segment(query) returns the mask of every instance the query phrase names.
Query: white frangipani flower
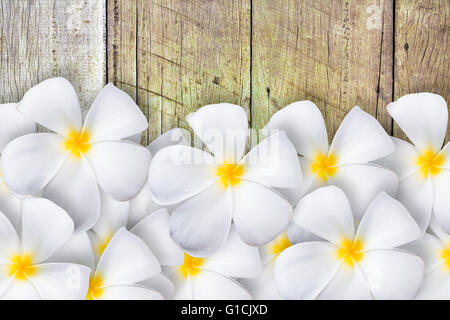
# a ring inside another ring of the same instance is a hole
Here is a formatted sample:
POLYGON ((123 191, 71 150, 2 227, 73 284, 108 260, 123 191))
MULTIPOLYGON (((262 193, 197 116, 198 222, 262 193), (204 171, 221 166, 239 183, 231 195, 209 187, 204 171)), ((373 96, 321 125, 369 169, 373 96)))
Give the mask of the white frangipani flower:
POLYGON ((141 132, 148 127, 147 120, 139 108, 127 94, 110 84, 103 89, 94 102, 83 124, 79 103, 74 89, 68 81, 62 78, 53 78, 39 84, 28 91, 19 104, 19 111, 31 119, 56 133, 39 133, 29 134, 18 138, 9 143, 4 150, 1 164, 6 182, 10 189, 21 195, 34 195, 42 189, 44 197, 51 200, 66 210, 75 222, 75 231, 83 231, 89 229, 95 222, 99 213, 99 196, 98 185, 116 200, 130 200, 141 190, 146 180, 151 155, 146 148, 122 139, 141 132))
POLYGON ((245 111, 239 106, 228 104, 207 105, 187 117, 188 123, 205 144, 212 154, 187 146, 170 146, 159 151, 151 163, 149 171, 149 183, 152 194, 157 202, 164 205, 182 202, 173 212, 170 219, 171 237, 189 254, 198 257, 211 255, 225 243, 233 220, 239 235, 244 242, 251 245, 262 245, 274 239, 287 226, 292 209, 289 203, 272 188, 278 187, 293 188, 300 183, 301 171, 294 148, 282 131, 270 136, 243 157, 248 134, 248 123, 245 111))
POLYGON ((293 222, 326 240, 322 241, 305 242, 292 246, 281 253, 275 262, 274 275, 277 286, 281 295, 290 299, 414 299, 423 279, 424 267, 422 260, 418 257, 395 248, 411 242, 420 237, 420 231, 414 220, 403 206, 384 192, 380 193, 369 206, 356 231, 349 201, 342 190, 334 186, 328 186, 317 189, 300 200, 293 215, 293 222))
MULTIPOLYGON (((18 112, 17 107, 18 105, 14 103, 4 104, 0 105, 0 162, 1 160, 1 154, 5 146, 11 141, 20 136, 31 133, 36 132, 36 124, 18 112)), ((17 228, 20 215, 21 205, 21 198, 15 194, 9 189, 4 180, 3 174, 0 167, 0 212, 3 212, 8 218, 15 228, 17 228)))
POLYGON ((74 225, 68 214, 62 209, 46 199, 36 198, 26 198, 23 203, 18 232, 7 218, 0 211, 0 264, 3 270, 0 274, 0 298, 5 299, 81 299, 85 296, 88 289, 90 268, 77 264, 63 263, 51 258, 65 243, 72 236, 74 225))
POLYGON ((249 246, 242 241, 234 228, 232 227, 228 238, 225 244, 215 253, 209 257, 199 258, 190 256, 188 253, 184 253, 184 258, 178 266, 164 268, 164 272, 169 275, 170 278, 175 285, 175 292, 174 299, 179 300, 246 300, 251 298, 248 292, 235 278, 250 278, 258 276, 262 272, 260 259, 257 248, 249 246))
POLYGON ((398 179, 394 173, 370 162, 386 156, 394 151, 394 147, 390 138, 376 119, 358 107, 354 107, 346 116, 338 129, 330 146, 328 144, 328 137, 325 122, 320 111, 316 105, 309 101, 301 101, 290 104, 273 115, 266 128, 284 130, 290 140, 294 145, 299 156, 303 173, 303 184, 298 188, 290 190, 282 190, 290 199, 292 203, 296 203, 303 195, 321 186, 334 185, 344 190, 350 201, 355 218, 360 220, 363 214, 372 200, 379 192, 384 191, 393 196, 396 194, 398 179))
POLYGON ((441 96, 430 93, 407 94, 387 106, 388 112, 413 144, 396 138, 392 138, 395 145, 395 152, 378 162, 395 171, 399 177, 399 188, 397 198, 405 205, 417 222, 422 232, 426 230, 433 212, 439 224, 446 232, 450 232, 450 147, 448 143, 442 148, 446 134, 448 119, 448 111, 446 102, 441 96))
POLYGON ((425 277, 416 299, 423 300, 450 300, 450 234, 447 233, 439 227, 434 219, 430 223, 430 231, 434 234, 425 233, 421 239, 406 246, 405 249, 414 253, 421 257, 425 263, 425 277))

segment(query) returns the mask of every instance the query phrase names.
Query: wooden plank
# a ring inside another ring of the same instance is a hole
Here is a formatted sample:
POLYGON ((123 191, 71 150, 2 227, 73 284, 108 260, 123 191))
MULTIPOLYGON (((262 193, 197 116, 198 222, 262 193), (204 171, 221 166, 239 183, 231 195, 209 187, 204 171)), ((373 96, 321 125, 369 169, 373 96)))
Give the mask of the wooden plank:
MULTIPOLYGON (((395 71, 394 94, 396 99, 405 94, 426 91, 440 94, 450 104, 450 82, 448 74, 450 67, 450 2, 446 0, 421 1, 403 0, 396 0, 395 19, 395 71)), ((395 125, 394 134, 400 137, 406 138, 399 128, 395 125)), ((447 142, 450 137, 450 133, 447 129, 447 142)))
POLYGON ((174 127, 188 128, 185 118, 191 112, 206 104, 222 102, 234 103, 243 106, 249 113, 250 97, 250 0, 219 1, 185 0, 138 0, 138 62, 138 100, 141 107, 148 109, 150 126, 148 139, 151 141, 162 133, 174 127))
POLYGON ((389 64, 392 59, 392 13, 393 9, 392 0, 367 0, 363 1, 349 0, 296 0, 286 1, 262 0, 253 2, 252 15, 253 26, 252 43, 252 123, 255 128, 262 128, 274 112, 294 101, 309 99, 316 103, 325 116, 330 139, 346 114, 353 106, 358 105, 373 116, 377 115, 387 130, 391 132, 391 122, 381 107, 392 99, 392 69, 389 64))
POLYGON ((105 10, 103 1, 91 0, 16 0, 0 0, 0 103, 19 101, 27 90, 39 82, 51 77, 62 76, 72 82, 79 95, 80 101, 84 109, 88 108, 105 82, 105 10))

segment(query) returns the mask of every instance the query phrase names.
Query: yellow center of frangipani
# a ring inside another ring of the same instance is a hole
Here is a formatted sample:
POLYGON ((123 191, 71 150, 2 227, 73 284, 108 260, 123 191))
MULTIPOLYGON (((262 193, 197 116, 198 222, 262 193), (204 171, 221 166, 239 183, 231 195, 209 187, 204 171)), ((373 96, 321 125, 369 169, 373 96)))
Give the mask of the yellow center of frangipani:
POLYGON ((109 236, 104 237, 102 242, 100 242, 97 246, 97 252, 99 255, 103 254, 103 253, 108 245, 112 237, 112 235, 107 235, 109 236))
POLYGON ((336 163, 337 165, 337 158, 333 153, 329 153, 326 155, 319 152, 314 156, 314 160, 310 168, 312 173, 316 175, 320 180, 327 181, 328 179, 336 174, 337 170, 336 163))
POLYGON ((203 264, 205 259, 193 257, 185 253, 184 256, 184 264, 179 267, 179 271, 183 278, 185 278, 185 279, 189 276, 195 276, 199 274, 201 270, 202 269, 200 269, 203 264))
POLYGON ((95 275, 95 276, 90 278, 88 292, 85 299, 90 300, 99 299, 103 293, 104 292, 103 285, 103 280, 101 276, 99 275, 95 275))
POLYGON ((429 176, 429 175, 433 176, 439 174, 442 170, 441 168, 445 161, 445 157, 443 153, 436 153, 430 149, 426 149, 422 155, 418 156, 416 160, 416 164, 420 169, 420 171, 425 178, 429 176))
POLYGON ((444 259, 445 266, 446 266, 449 271, 450 271, 450 242, 447 246, 447 248, 443 249, 441 253, 441 258, 444 259))
POLYGON ((356 240, 352 241, 348 239, 345 239, 341 241, 341 245, 337 252, 339 259, 343 259, 344 263, 351 267, 362 259, 364 255, 362 251, 363 247, 362 242, 358 239, 354 239, 356 240))
POLYGON ((91 149, 90 138, 90 134, 87 130, 83 130, 81 133, 75 130, 72 130, 67 134, 67 138, 64 142, 64 147, 66 151, 70 151, 71 155, 77 158, 81 158, 81 154, 85 154, 91 149))
POLYGON ((290 241, 286 232, 284 232, 284 233, 277 237, 272 243, 270 247, 271 252, 274 258, 276 258, 279 254, 292 245, 290 241))
POLYGON ((8 267, 8 273, 10 277, 14 276, 18 280, 25 280, 29 277, 33 276, 39 268, 32 264, 32 259, 31 255, 25 254, 24 255, 18 254, 14 254, 10 259, 11 263, 8 267))
POLYGON ((216 169, 216 173, 220 180, 219 180, 221 185, 225 188, 229 186, 233 187, 237 185, 241 182, 241 177, 243 176, 245 169, 244 165, 239 165, 231 163, 224 163, 224 164, 217 167, 216 169))

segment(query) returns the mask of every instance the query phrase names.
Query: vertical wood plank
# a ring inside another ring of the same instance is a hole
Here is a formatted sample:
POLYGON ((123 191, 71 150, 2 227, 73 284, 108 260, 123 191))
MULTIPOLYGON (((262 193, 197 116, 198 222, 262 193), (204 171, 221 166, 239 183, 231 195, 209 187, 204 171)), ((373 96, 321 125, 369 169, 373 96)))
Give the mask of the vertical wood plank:
POLYGON ((250 95, 250 0, 237 0, 227 1, 213 0, 209 1, 195 0, 138 0, 138 63, 138 100, 141 107, 148 108, 150 126, 148 139, 151 141, 162 133, 174 127, 188 128, 185 118, 191 112, 206 104, 222 102, 229 102, 243 106, 249 113, 250 95))
POLYGON ((90 105, 105 82, 105 9, 103 1, 91 0, 0 0, 0 103, 19 101, 27 90, 36 84, 50 77, 61 76, 72 82, 79 96, 82 107, 86 110, 90 105))
MULTIPOLYGON (((405 94, 428 91, 442 95, 449 105, 450 102, 450 82, 448 73, 450 69, 450 2, 446 0, 428 0, 424 1, 396 0, 395 21, 395 74, 394 93, 396 99, 405 94)), ((398 126, 394 127, 394 135, 399 137, 406 138, 398 126)), ((447 130, 447 142, 450 136, 449 130, 447 130)))
POLYGON ((332 137, 346 114, 356 104, 374 116, 378 115, 385 128, 390 132, 391 124, 381 106, 392 99, 392 69, 389 64, 392 59, 392 20, 393 0, 367 0, 363 1, 347 0, 293 0, 287 1, 262 0, 253 2, 252 19, 253 23, 252 46, 253 50, 252 73, 252 123, 255 128, 262 128, 274 112, 294 101, 309 99, 316 103, 323 113, 327 123, 329 137, 332 137))

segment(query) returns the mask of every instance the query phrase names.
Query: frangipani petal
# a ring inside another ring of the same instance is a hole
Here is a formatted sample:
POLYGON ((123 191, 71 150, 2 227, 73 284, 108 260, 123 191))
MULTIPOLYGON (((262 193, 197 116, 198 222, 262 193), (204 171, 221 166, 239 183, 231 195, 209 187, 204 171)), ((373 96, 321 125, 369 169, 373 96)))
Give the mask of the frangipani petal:
POLYGON ((1 297, 2 300, 40 300, 41 298, 35 288, 29 280, 23 281, 11 281, 11 284, 1 297))
POLYGON ((286 228, 292 213, 292 207, 283 197, 273 190, 266 187, 260 184, 249 181, 243 181, 233 188, 234 212, 234 222, 238 233, 241 239, 246 243, 252 246, 258 246, 266 244, 275 238, 286 228))
POLYGON ((430 148, 435 152, 441 149, 447 129, 448 115, 447 105, 444 99, 438 95, 430 93, 417 93, 403 96, 387 106, 387 110, 390 115, 412 142, 423 151, 430 148))
POLYGON ((225 103, 209 105, 202 107, 195 112, 187 115, 187 121, 196 135, 198 135, 210 151, 219 159, 223 162, 228 162, 235 163, 239 161, 243 155, 248 134, 248 122, 246 113, 242 107, 236 105, 225 103))
POLYGON ((164 133, 157 138, 147 146, 147 147, 153 156, 156 155, 157 152, 166 147, 176 145, 181 145, 190 146, 191 136, 187 130, 179 128, 174 128, 164 133))
POLYGON ((23 253, 32 254, 34 264, 43 262, 59 250, 70 238, 74 229, 74 225, 68 214, 62 209, 47 199, 37 198, 27 198, 23 204, 22 229, 21 235, 23 253))
POLYGON ((40 133, 36 134, 31 134, 19 137, 8 144, 3 151, 1 161, 2 169, 6 183, 11 190, 21 195, 33 195, 44 188, 55 175, 63 164, 66 158, 66 154, 63 145, 63 140, 58 135, 50 133, 40 133))
POLYGON ((85 120, 84 129, 91 133, 91 141, 118 140, 126 138, 138 134, 147 129, 148 125, 148 121, 142 112, 130 96, 110 83, 102 89, 92 105, 85 120))
POLYGON ((27 134, 36 132, 36 123, 26 117, 17 110, 18 104, 12 103, 8 104, 0 104, 0 154, 8 143, 18 137, 27 134))
POLYGON ((191 278, 193 295, 191 299, 200 300, 248 300, 252 298, 244 287, 236 281, 219 273, 204 270, 195 277, 191 278))
POLYGON ((329 186, 315 190, 301 199, 294 210, 292 221, 296 224, 315 234, 320 237, 339 245, 343 239, 353 239, 355 233, 352 213, 349 201, 342 190, 334 186, 329 186))
POLYGON ((433 271, 439 267, 443 264, 442 253, 445 247, 444 243, 443 243, 437 238, 425 232, 422 237, 422 238, 412 243, 405 246, 404 249, 420 257, 424 261, 425 267, 425 273, 427 274, 433 271))
POLYGON ((173 297, 175 290, 174 284, 161 272, 160 273, 152 277, 139 283, 160 293, 164 298, 165 299, 169 300, 173 297))
POLYGON ((100 214, 98 219, 96 223, 92 229, 100 238, 106 239, 110 239, 115 232, 122 227, 126 227, 128 218, 128 214, 130 207, 130 203, 128 202, 119 201, 115 200, 109 196, 103 191, 100 191, 101 207, 100 214))
POLYGON ((185 251, 191 255, 197 257, 201 257, 208 256, 217 251, 227 239, 230 229, 232 217, 232 201, 230 192, 222 190, 220 186, 215 185, 206 189, 206 190, 182 203, 173 211, 169 221, 170 227, 170 234, 174 241, 185 251))
POLYGON ((123 141, 104 141, 93 144, 87 156, 95 172, 99 184, 106 193, 116 200, 121 201, 128 201, 137 195, 144 185, 147 180, 148 170, 151 158, 150 152, 145 148, 139 145, 129 142, 123 141))
POLYGON ((141 285, 114 285, 116 286, 111 286, 104 288, 100 299, 105 300, 162 300, 164 299, 162 295, 154 290, 141 285))
POLYGON ((79 102, 75 91, 70 82, 63 78, 54 78, 43 81, 26 92, 23 98, 19 104, 19 110, 30 119, 51 130, 65 135, 71 130, 80 131, 82 124, 82 117, 79 102))
POLYGON ((273 271, 273 264, 272 262, 265 265, 261 274, 255 278, 248 278, 239 280, 243 286, 247 289, 251 296, 255 300, 285 300, 278 291, 274 278, 273 271))
POLYGON ((242 178, 252 181, 260 183, 267 186, 285 188, 293 188, 299 186, 302 180, 302 173, 296 152, 294 147, 288 139, 284 132, 276 132, 261 142, 246 155, 242 161, 245 166, 245 171, 242 178))
POLYGON ((438 224, 442 229, 448 233, 450 233, 450 170, 442 169, 439 174, 432 178, 434 189, 434 200, 433 209, 434 215, 438 224))
POLYGON ((371 296, 370 291, 364 276, 357 266, 353 268, 349 268, 346 266, 341 264, 338 270, 331 280, 317 298, 323 300, 333 299, 346 300, 370 300, 371 296))
POLYGON ((298 154, 306 157, 313 158, 315 153, 319 152, 325 155, 328 151, 328 137, 324 119, 318 107, 312 101, 299 101, 291 104, 278 111, 274 114, 265 128, 269 130, 277 129, 285 131, 289 139, 295 147, 298 154))
POLYGON ((394 151, 394 146, 391 139, 377 120, 367 113, 363 111, 358 107, 354 107, 346 116, 337 131, 330 148, 330 152, 336 155, 337 159, 338 165, 364 163, 372 161, 386 156, 394 151))
POLYGON ((46 263, 65 263, 78 264, 86 266, 90 268, 93 272, 95 271, 94 258, 94 254, 90 238, 86 232, 80 232, 82 233, 73 234, 69 240, 54 254, 50 258, 46 260, 46 263))
POLYGON ((130 229, 151 213, 162 208, 162 206, 158 205, 152 200, 152 196, 149 185, 147 182, 142 189, 135 198, 129 201, 130 205, 128 217, 127 228, 130 229))
MULTIPOLYGON (((19 248, 19 243, 20 241, 17 233, 14 227, 6 216, 0 211, 0 265, 10 263, 10 259, 11 255, 16 254, 19 248)), ((0 288, 3 286, 0 283, 0 288)), ((0 294, 3 292, 0 289, 0 294)), ((2 278, 0 275, 0 279, 2 278)))
POLYGON ((2 181, 0 181, 0 211, 5 215, 16 230, 18 230, 19 222, 21 218, 21 214, 22 200, 17 196, 13 192, 7 188, 6 184, 2 181))
POLYGON ((450 277, 448 276, 449 270, 445 267, 438 267, 433 271, 425 275, 424 280, 420 289, 415 299, 420 300, 450 300, 450 277))

